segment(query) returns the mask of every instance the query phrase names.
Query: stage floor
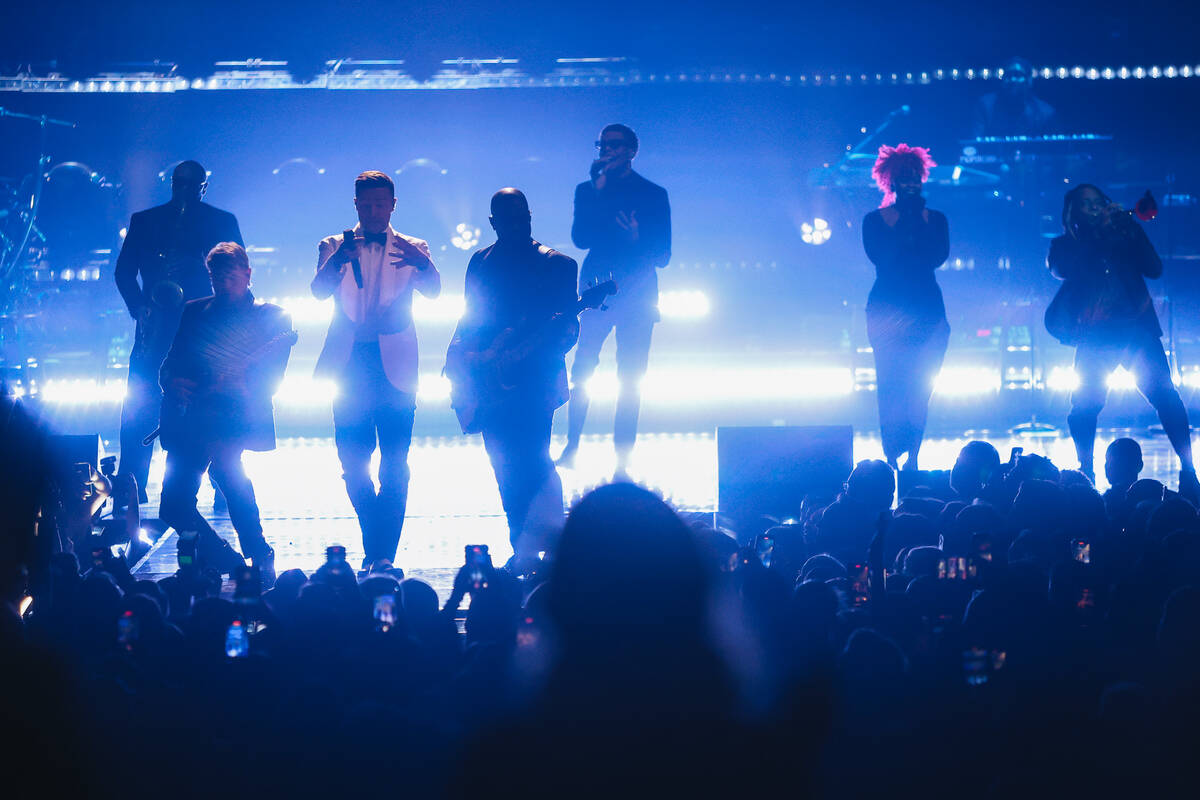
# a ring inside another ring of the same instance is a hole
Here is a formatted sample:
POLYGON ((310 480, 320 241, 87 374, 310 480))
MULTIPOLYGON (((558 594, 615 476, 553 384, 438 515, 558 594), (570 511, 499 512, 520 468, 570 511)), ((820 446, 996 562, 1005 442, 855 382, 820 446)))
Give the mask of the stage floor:
MULTIPOLYGON (((506 526, 492 472, 479 437, 415 438, 409 457, 411 477, 407 514, 396 562, 409 576, 427 581, 445 600, 467 544, 487 544, 497 566, 511 555, 506 526)), ((310 572, 324 562, 324 550, 330 544, 345 544, 352 565, 362 560, 361 536, 340 477, 340 468, 331 437, 281 439, 277 451, 245 454, 244 463, 255 486, 266 536, 276 551, 276 571, 295 568, 310 572)), ((682 510, 715 511, 717 487, 717 450, 713 433, 682 434, 649 434, 640 436, 630 473, 682 510)), ((953 437, 929 438, 922 447, 922 468, 949 469, 963 444, 972 439, 987 439, 1007 458, 1010 447, 1021 446, 1025 452, 1046 455, 1062 468, 1076 466, 1072 443, 1067 437, 1020 437, 980 430, 953 437)), ((590 489, 609 480, 615 465, 610 436, 587 436, 581 445, 575 469, 560 469, 567 504, 590 489)), ((1103 430, 1097 440, 1097 464, 1102 465, 1104 448, 1116 437, 1133 436, 1143 444, 1146 477, 1156 478, 1175 488, 1179 463, 1164 436, 1148 436, 1145 431, 1103 430)), ((134 570, 138 577, 157 578, 175 572, 177 539, 173 531, 159 540, 134 570)), ((212 516, 212 490, 205 484, 201 491, 200 507, 220 534, 236 545, 236 538, 227 516, 212 516)), ((141 510, 144 518, 157 516, 157 496, 163 468, 162 453, 156 453, 148 489, 152 501, 141 510)), ((854 460, 883 457, 878 435, 855 435, 854 460)), ((551 450, 556 456, 564 441, 556 437, 551 450)))

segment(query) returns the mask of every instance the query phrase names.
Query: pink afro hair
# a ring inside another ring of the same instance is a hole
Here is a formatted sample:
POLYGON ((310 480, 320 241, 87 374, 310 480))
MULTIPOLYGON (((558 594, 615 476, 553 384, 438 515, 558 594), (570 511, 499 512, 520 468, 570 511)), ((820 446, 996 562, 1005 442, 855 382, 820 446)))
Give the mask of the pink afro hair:
POLYGON ((921 147, 911 147, 903 142, 894 147, 883 145, 879 148, 878 156, 872 170, 872 175, 878 187, 884 194, 881 208, 894 203, 896 198, 892 188, 892 183, 896 175, 903 171, 911 169, 919 172, 922 183, 928 180, 931 168, 937 166, 931 157, 927 148, 921 147))

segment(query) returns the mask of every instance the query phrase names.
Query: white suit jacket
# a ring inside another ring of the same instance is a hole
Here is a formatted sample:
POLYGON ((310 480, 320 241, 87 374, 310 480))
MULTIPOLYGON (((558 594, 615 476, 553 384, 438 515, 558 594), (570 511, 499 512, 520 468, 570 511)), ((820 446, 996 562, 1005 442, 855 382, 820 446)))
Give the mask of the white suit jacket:
MULTIPOLYGON (((310 286, 317 299, 334 296, 335 309, 315 371, 316 377, 338 379, 350 358, 359 324, 368 324, 378 328, 378 339, 385 375, 395 388, 414 395, 418 390, 418 345, 412 322, 412 293, 414 289, 431 298, 440 294, 440 276, 434 266, 422 271, 413 266, 392 267, 390 253, 399 249, 395 241, 402 238, 428 256, 430 252, 426 241, 398 233, 389 224, 387 244, 378 263, 361 257, 364 288, 358 289, 351 265, 345 264, 339 273, 321 271, 342 244, 345 235, 339 234, 327 237, 320 242, 316 277, 310 286)), ((361 225, 355 225, 354 231, 361 236, 361 225)))

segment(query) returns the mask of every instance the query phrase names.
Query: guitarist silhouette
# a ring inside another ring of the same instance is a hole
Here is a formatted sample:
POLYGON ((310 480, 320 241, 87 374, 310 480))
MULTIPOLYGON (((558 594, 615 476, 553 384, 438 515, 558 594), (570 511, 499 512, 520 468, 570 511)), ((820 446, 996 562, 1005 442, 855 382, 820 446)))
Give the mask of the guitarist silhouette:
POLYGON ((595 288, 583 300, 576 294, 578 266, 573 259, 531 239, 531 213, 523 192, 506 187, 492 196, 490 222, 497 235, 496 243, 473 254, 468 266, 465 281, 465 309, 448 350, 445 371, 452 384, 452 402, 465 433, 481 433, 496 477, 514 551, 512 566, 518 573, 563 525, 562 485, 548 452, 554 411, 568 400, 565 355, 578 339, 578 313, 586 303, 597 307, 605 295, 616 291, 611 284, 595 288))

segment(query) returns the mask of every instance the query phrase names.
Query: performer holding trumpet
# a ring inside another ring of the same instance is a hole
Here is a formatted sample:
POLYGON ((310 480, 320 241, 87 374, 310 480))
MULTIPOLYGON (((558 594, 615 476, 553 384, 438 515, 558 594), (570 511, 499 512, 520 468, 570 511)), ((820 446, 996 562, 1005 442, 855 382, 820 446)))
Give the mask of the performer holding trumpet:
POLYGON ((1163 265, 1145 233, 1130 213, 1109 199, 1097 186, 1083 183, 1065 194, 1062 218, 1064 233, 1052 241, 1047 260, 1051 272, 1064 283, 1045 313, 1046 329, 1063 343, 1076 346, 1075 369, 1080 382, 1072 394, 1068 422, 1082 471, 1093 477, 1093 454, 1098 416, 1106 401, 1108 375, 1119 366, 1125 366, 1134 375, 1139 391, 1155 408, 1168 437, 1181 462, 1179 489, 1188 499, 1200 499, 1200 489, 1193 464, 1187 411, 1174 385, 1161 339, 1163 334, 1145 280, 1162 277, 1163 265))

